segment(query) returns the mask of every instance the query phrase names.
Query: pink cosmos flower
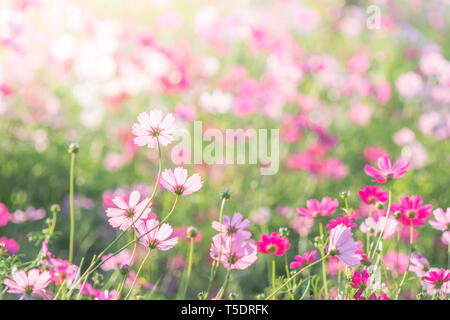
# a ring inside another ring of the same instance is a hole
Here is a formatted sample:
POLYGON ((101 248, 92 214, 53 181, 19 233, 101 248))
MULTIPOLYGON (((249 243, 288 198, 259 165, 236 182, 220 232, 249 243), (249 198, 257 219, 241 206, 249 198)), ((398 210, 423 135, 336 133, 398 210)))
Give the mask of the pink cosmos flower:
POLYGON ((163 187, 168 190, 178 195, 188 195, 199 190, 202 186, 203 182, 199 174, 196 173, 187 179, 187 170, 181 167, 177 167, 172 171, 171 169, 167 169, 162 172, 160 182, 163 187))
POLYGON ((133 140, 136 145, 143 146, 147 145, 150 148, 157 148, 159 144, 166 146, 174 140, 172 135, 176 129, 174 122, 175 120, 174 116, 170 113, 163 117, 161 110, 152 110, 149 114, 144 112, 139 114, 138 118, 139 124, 134 124, 131 131, 137 136, 133 140))
POLYGON ((410 265, 409 270, 415 273, 420 278, 424 276, 428 271, 430 268, 429 262, 428 261, 422 254, 418 253, 411 253, 410 256, 410 265))
POLYGON ((20 210, 16 210, 11 216, 11 222, 19 224, 30 220, 33 221, 39 220, 45 217, 46 213, 45 209, 42 208, 38 209, 33 208, 35 207, 30 206, 24 211, 20 210))
POLYGON ((210 257, 217 261, 219 258, 219 252, 221 256, 220 261, 225 268, 229 268, 237 270, 242 270, 246 269, 254 263, 257 259, 257 249, 254 241, 236 237, 230 237, 222 238, 222 244, 220 244, 220 234, 213 236, 210 252, 210 257))
POLYGON ((4 226, 7 225, 7 224, 11 218, 11 216, 8 210, 4 204, 2 203, 0 203, 0 226, 4 226))
POLYGON ((429 294, 434 295, 435 293, 439 293, 441 298, 443 298, 445 293, 450 293, 450 271, 442 268, 438 269, 433 267, 424 277, 424 282, 426 287, 429 294))
MULTIPOLYGON (((106 271, 113 270, 119 268, 124 265, 128 265, 130 264, 131 256, 131 252, 127 249, 125 249, 121 251, 121 252, 114 256, 113 255, 112 253, 105 255, 102 257, 102 261, 105 261, 101 266, 102 269, 106 271)), ((132 262, 131 260, 131 266, 134 262, 134 258, 132 262)))
POLYGON ((384 229, 382 238, 385 239, 391 238, 397 233, 398 227, 398 223, 396 219, 392 217, 387 218, 383 216, 379 217, 370 217, 364 220, 364 221, 360 226, 360 230, 364 233, 369 233, 369 236, 375 236, 379 235, 382 230, 384 229))
POLYGON ((422 90, 423 86, 423 81, 421 77, 417 73, 413 72, 409 72, 399 76, 396 81, 396 84, 399 94, 407 98, 409 98, 413 97, 419 93, 422 90))
POLYGON ((328 248, 329 255, 339 258, 340 261, 346 265, 353 268, 360 264, 362 258, 361 255, 356 252, 358 248, 356 243, 353 238, 353 234, 350 228, 346 227, 345 225, 341 224, 331 230, 330 237, 330 242, 328 248))
POLYGON ((423 206, 423 201, 422 197, 415 195, 410 197, 406 196, 401 198, 399 204, 394 203, 391 207, 391 212, 400 212, 401 214, 400 222, 406 226, 414 225, 412 226, 420 226, 426 224, 425 219, 432 215, 432 205, 428 204, 423 206))
POLYGON ((35 268, 28 271, 28 273, 22 270, 15 272, 11 275, 12 279, 4 279, 4 284, 9 287, 8 293, 25 295, 31 295, 43 297, 48 299, 48 295, 44 291, 46 287, 50 284, 51 280, 51 276, 49 272, 45 271, 41 273, 39 269, 35 268))
POLYGON ((301 235, 308 235, 310 232, 314 224, 314 218, 307 217, 299 215, 296 215, 296 216, 289 224, 290 227, 294 229, 294 231, 301 235))
POLYGON ((369 274, 367 270, 362 270, 360 274, 358 271, 355 271, 351 279, 351 281, 350 286, 355 289, 357 289, 357 290, 354 296, 355 299, 359 299, 362 293, 363 293, 367 286, 369 282, 370 278, 369 274))
POLYGON ((383 191, 381 187, 377 185, 374 186, 366 186, 361 190, 358 191, 359 196, 364 203, 369 205, 378 203, 379 202, 385 203, 388 199, 388 192, 384 191, 383 191))
POLYGON ((151 249, 157 249, 162 251, 166 251, 170 249, 175 246, 178 242, 178 237, 171 237, 173 230, 169 224, 165 223, 158 227, 159 221, 155 219, 149 219, 151 220, 142 221, 135 227, 137 236, 142 244, 151 249))
POLYGON ((290 265, 290 269, 300 269, 309 264, 310 264, 317 259, 316 255, 315 255, 317 251, 315 250, 313 250, 309 252, 305 252, 303 256, 301 255, 297 255, 294 257, 295 261, 291 262, 290 265))
POLYGON ((392 251, 383 256, 383 262, 388 270, 394 274, 395 275, 401 275, 405 273, 408 267, 409 260, 408 255, 403 252, 400 252, 392 251))
POLYGON ((449 230, 450 224, 450 208, 447 208, 446 212, 444 213, 443 209, 439 208, 435 210, 434 209, 433 213, 436 220, 430 220, 429 223, 434 229, 445 232, 445 231, 449 230))
POLYGON ((245 240, 249 239, 251 236, 251 232, 244 229, 250 227, 250 221, 247 219, 243 219, 242 213, 235 212, 232 218, 228 216, 223 216, 223 223, 221 224, 217 221, 212 221, 212 228, 229 236, 235 236, 241 238, 245 240))
POLYGON ((410 165, 404 158, 400 157, 398 159, 392 167, 391 159, 387 156, 383 156, 378 158, 377 162, 380 169, 377 169, 371 166, 366 164, 364 171, 370 177, 374 178, 373 182, 374 181, 381 183, 385 183, 388 181, 401 178, 409 169, 410 165))
POLYGON ((63 283, 70 284, 75 280, 78 269, 77 265, 69 264, 69 261, 65 260, 56 259, 52 258, 53 259, 49 259, 48 264, 50 267, 51 282, 53 282, 58 285, 63 283))
MULTIPOLYGON (((146 282, 146 280, 142 277, 137 279, 136 284, 141 286, 146 289, 151 290, 153 291, 157 289, 153 284, 146 282)), ((136 277, 136 273, 132 270, 131 269, 125 283, 128 287, 131 287, 136 277)))
POLYGON ((330 223, 326 225, 326 227, 328 230, 329 228, 328 233, 330 233, 332 229, 339 225, 343 225, 350 228, 358 226, 354 222, 355 218, 353 217, 343 216, 345 217, 337 217, 336 219, 332 219, 328 222, 330 223))
POLYGON ((365 148, 363 153, 365 158, 368 162, 375 163, 378 159, 379 157, 386 156, 388 155, 386 150, 384 148, 377 146, 369 146, 365 148))
POLYGON ((444 244, 449 245, 450 243, 450 231, 447 231, 442 234, 441 240, 444 244))
POLYGON ((11 254, 15 254, 20 248, 19 244, 13 239, 9 239, 5 237, 0 237, 0 244, 3 244, 3 250, 5 250, 11 254))
POLYGON ((337 208, 339 204, 337 199, 332 199, 328 197, 324 197, 321 202, 315 199, 307 200, 307 208, 297 208, 298 214, 312 218, 330 215, 334 213, 335 209, 337 208))
MULTIPOLYGON (((369 300, 389 300, 388 296, 384 293, 382 294, 377 297, 376 294, 377 293, 372 293, 369 298, 369 300)), ((360 300, 364 300, 364 298, 362 297, 360 297, 360 300)))
POLYGON ((149 198, 144 199, 139 204, 140 196, 139 191, 133 191, 129 198, 128 204, 122 199, 124 198, 118 196, 113 199, 113 203, 118 207, 116 208, 109 208, 106 210, 106 214, 109 218, 108 222, 112 227, 117 228, 123 231, 127 230, 135 221, 139 217, 140 220, 147 218, 150 213, 151 209, 151 202, 148 206, 144 212, 144 209, 149 201, 149 198))
POLYGON ((286 236, 281 237, 280 233, 273 232, 270 236, 267 234, 263 234, 260 241, 256 242, 259 252, 266 254, 276 255, 279 256, 283 256, 288 249, 290 248, 290 244, 286 236))

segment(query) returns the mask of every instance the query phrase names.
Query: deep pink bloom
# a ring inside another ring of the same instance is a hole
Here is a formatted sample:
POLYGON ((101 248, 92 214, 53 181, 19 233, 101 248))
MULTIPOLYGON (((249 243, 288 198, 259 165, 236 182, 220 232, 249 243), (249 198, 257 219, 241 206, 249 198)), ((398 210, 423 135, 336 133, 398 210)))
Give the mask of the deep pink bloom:
POLYGON ((173 136, 172 136, 176 129, 174 116, 170 113, 163 117, 161 110, 152 110, 149 114, 144 112, 139 114, 138 118, 139 124, 134 124, 131 131, 137 136, 133 140, 136 145, 143 146, 147 145, 150 148, 157 148, 159 143, 164 146, 167 145, 173 141, 173 136))
POLYGON ((178 237, 171 237, 173 230, 169 224, 165 223, 158 227, 159 221, 155 219, 148 220, 139 222, 135 227, 136 231, 136 235, 140 240, 142 244, 151 249, 157 249, 162 251, 166 251, 170 249, 175 246, 178 242, 178 237))
POLYGON ((375 163, 378 159, 379 158, 383 156, 387 156, 388 155, 386 150, 384 148, 377 146, 369 146, 364 149, 364 156, 367 161, 373 163, 375 163))
MULTIPOLYGON (((384 293, 382 294, 377 297, 375 293, 372 293, 369 298, 369 300, 389 300, 387 295, 384 293)), ((362 299, 364 298, 359 298, 362 299)))
POLYGON ((332 229, 341 224, 345 226, 350 228, 358 226, 354 222, 354 217, 350 217, 346 216, 343 217, 337 217, 336 219, 332 219, 328 222, 330 223, 326 225, 326 228, 329 228, 328 233, 330 233, 332 229))
POLYGON ((371 204, 375 204, 378 202, 384 203, 387 202, 388 198, 388 192, 384 191, 383 191, 381 187, 377 185, 373 186, 366 186, 361 190, 357 191, 361 199, 364 203, 369 205, 371 204))
POLYGON ((280 256, 284 255, 286 251, 290 248, 290 244, 286 236, 281 237, 280 233, 273 232, 271 235, 265 234, 262 235, 261 240, 257 242, 258 251, 262 253, 280 256))
POLYGON ((394 203, 391 207, 392 212, 401 212, 401 217, 399 221, 406 226, 414 225, 412 226, 420 226, 426 224, 425 220, 432 215, 432 205, 428 204, 423 206, 423 198, 417 195, 410 196, 412 197, 405 196, 401 198, 399 204, 394 203))
POLYGON ((362 258, 361 255, 356 252, 358 248, 356 243, 353 238, 353 234, 351 229, 341 224, 331 230, 330 237, 330 243, 328 247, 328 252, 333 256, 339 258, 340 261, 348 266, 353 268, 360 264, 362 258))
POLYGON ((315 199, 307 200, 307 208, 297 208, 298 214, 312 218, 330 215, 334 213, 335 209, 337 208, 339 204, 337 199, 332 199, 328 197, 324 197, 321 202, 315 199))
POLYGON ((69 264, 69 261, 52 258, 48 260, 48 264, 50 267, 51 282, 53 282, 58 285, 64 282, 67 284, 72 284, 75 279, 78 271, 78 267, 72 264, 69 264))
POLYGON ((224 216, 222 225, 219 221, 212 221, 212 228, 229 236, 234 236, 239 237, 245 240, 251 238, 251 232, 244 229, 250 227, 250 221, 247 219, 243 219, 242 213, 235 212, 232 218, 228 216, 224 216))
POLYGON ((293 258, 296 260, 290 263, 290 268, 293 269, 300 269, 316 260, 317 258, 315 255, 317 251, 315 250, 313 250, 309 252, 305 252, 303 256, 301 255, 297 255, 293 258))
POLYGON ((450 289, 449 280, 450 282, 450 271, 442 268, 438 269, 433 267, 424 277, 424 282, 427 288, 427 292, 430 294, 440 293, 441 298, 445 293, 449 293, 450 289))
POLYGON ((434 209, 433 213, 436 220, 430 220, 429 223, 434 229, 445 232, 445 231, 449 230, 450 224, 450 208, 447 208, 446 212, 444 213, 443 209, 439 208, 435 210, 434 209))
POLYGON ((151 202, 148 206, 144 212, 144 209, 147 205, 149 201, 149 198, 143 199, 143 201, 139 202, 140 198, 140 194, 139 191, 133 191, 129 198, 128 204, 122 199, 124 198, 118 196, 113 199, 113 203, 119 208, 109 208, 106 210, 106 214, 109 218, 108 222, 112 227, 117 228, 123 231, 127 230, 138 218, 141 220, 147 218, 151 211, 151 202))
POLYGON ((378 158, 377 162, 379 169, 377 169, 371 166, 366 164, 364 171, 370 177, 374 178, 373 182, 374 181, 381 183, 385 183, 390 180, 397 179, 401 178, 410 168, 410 164, 403 158, 400 156, 392 167, 391 159, 387 156, 383 156, 378 158))
POLYGON ((246 269, 254 263, 257 259, 257 249, 254 240, 247 240, 237 237, 227 237, 229 236, 222 237, 222 244, 220 244, 220 234, 218 234, 213 237, 210 252, 210 257, 215 260, 219 260, 219 253, 220 255, 220 261, 224 267, 238 270, 242 270, 246 269))
POLYGON ((199 174, 197 173, 188 178, 187 177, 188 171, 182 167, 178 167, 173 170, 167 169, 163 171, 161 176, 160 183, 164 188, 178 195, 188 195, 199 190, 202 186, 203 182, 199 174))
POLYGON ((11 218, 11 216, 8 210, 4 204, 2 203, 0 203, 0 226, 4 226, 7 225, 7 224, 11 218))
POLYGON ((358 299, 364 291, 367 286, 370 279, 370 278, 369 274, 367 270, 362 270, 360 274, 358 271, 355 271, 351 279, 351 281, 350 286, 355 289, 358 289, 355 294, 353 298, 358 299))
POLYGON ((5 250, 11 254, 15 254, 20 248, 19 244, 13 239, 9 239, 6 237, 0 237, 0 244, 3 244, 3 250, 5 250))
POLYGON ((38 296, 46 298, 49 296, 45 294, 45 288, 50 284, 51 280, 51 276, 49 272, 45 271, 41 273, 39 269, 35 268, 28 271, 28 273, 22 270, 15 272, 11 274, 12 279, 4 279, 4 284, 9 287, 8 293, 19 294, 23 295, 24 294, 38 296))

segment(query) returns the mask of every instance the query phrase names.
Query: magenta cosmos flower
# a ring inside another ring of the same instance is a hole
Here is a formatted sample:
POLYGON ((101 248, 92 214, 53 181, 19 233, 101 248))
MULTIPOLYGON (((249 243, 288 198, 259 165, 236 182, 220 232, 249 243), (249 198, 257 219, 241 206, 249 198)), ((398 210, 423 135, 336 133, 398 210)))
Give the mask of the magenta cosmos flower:
POLYGON ((362 258, 360 254, 357 253, 358 248, 356 243, 353 238, 353 234, 350 228, 347 227, 341 224, 331 230, 330 237, 330 243, 328 249, 328 253, 332 256, 338 257, 340 261, 346 265, 353 268, 360 264, 362 258))
POLYGON ((377 162, 379 169, 377 169, 371 166, 366 164, 364 168, 364 172, 369 176, 373 178, 375 182, 384 183, 388 182, 388 181, 401 178, 409 169, 410 165, 403 157, 399 157, 393 167, 391 160, 388 156, 382 156, 378 158, 377 162))
POLYGON ((108 222, 112 227, 117 228, 123 231, 127 230, 135 221, 137 219, 146 219, 151 210, 151 202, 148 206, 144 212, 144 209, 149 201, 149 197, 142 200, 144 201, 139 202, 140 198, 140 194, 139 191, 133 191, 129 198, 128 204, 122 199, 124 198, 118 196, 113 199, 113 203, 118 207, 116 208, 109 208, 106 210, 106 214, 109 218, 108 222))
POLYGON ((377 185, 373 186, 366 186, 361 190, 357 191, 362 201, 368 205, 375 204, 379 202, 385 203, 388 199, 388 192, 384 191, 383 191, 381 187, 377 185))
POLYGON ((283 256, 288 249, 290 248, 290 244, 286 236, 282 237, 279 233, 273 232, 270 236, 267 234, 263 234, 260 241, 257 242, 258 251, 265 254, 277 255, 278 256, 283 256))
POLYGON ((391 209, 392 212, 400 212, 401 216, 400 221, 403 225, 408 226, 412 225, 415 226, 420 226, 426 224, 425 219, 432 215, 432 205, 428 204, 423 206, 423 198, 417 195, 414 195, 410 197, 406 196, 401 198, 399 204, 393 203, 391 209))
POLYGON ((157 249, 162 251, 166 251, 170 249, 175 246, 178 242, 178 237, 171 237, 173 232, 172 228, 169 224, 165 223, 158 227, 159 221, 155 219, 149 219, 141 222, 135 227, 136 231, 136 235, 142 244, 150 249, 157 249))
MULTIPOLYGON (((10 254, 15 254, 20 248, 19 244, 13 239, 9 239, 6 237, 0 237, 0 245, 3 245, 3 250, 5 250, 10 254)), ((0 250, 1 252, 1 248, 0 250)))
POLYGON ((313 218, 330 215, 334 213, 335 209, 337 208, 339 204, 337 199, 332 199, 328 197, 324 197, 321 202, 315 199, 311 199, 307 200, 307 208, 297 208, 297 212, 301 215, 313 218))
POLYGON ((357 289, 357 290, 354 296, 355 299, 359 299, 359 298, 364 291, 367 286, 369 282, 370 278, 369 274, 367 270, 362 270, 360 274, 358 271, 355 271, 351 279, 350 286, 355 289, 357 289))
POLYGON ((11 216, 6 206, 2 203, 0 203, 0 226, 4 226, 7 225, 7 224, 11 218, 11 216))
POLYGON ((354 222, 355 218, 353 217, 343 216, 345 217, 337 217, 336 219, 332 219, 328 222, 330 223, 326 225, 326 227, 328 230, 329 228, 328 233, 332 232, 330 231, 337 226, 342 224, 343 225, 350 228, 358 226, 354 222))
POLYGON ((220 261, 225 268, 228 269, 242 270, 246 269, 254 263, 257 259, 257 249, 254 241, 236 237, 230 237, 222 238, 222 245, 220 242, 220 234, 213 236, 210 252, 211 259, 219 260, 219 252, 220 254, 220 261))
POLYGON ((39 269, 35 268, 28 271, 28 273, 22 270, 15 272, 11 275, 12 279, 4 279, 4 284, 9 287, 8 293, 17 294, 24 294, 38 296, 46 298, 49 296, 45 294, 44 289, 50 284, 51 280, 51 276, 49 272, 45 271, 40 273, 39 269))
POLYGON ((178 167, 173 170, 169 169, 164 170, 161 175, 160 184, 166 189, 178 195, 188 195, 199 190, 202 186, 203 182, 199 174, 197 173, 188 178, 187 177, 188 171, 182 167, 178 167))
POLYGON ((296 260, 290 263, 290 268, 293 269, 300 269, 307 265, 311 264, 311 263, 317 259, 316 255, 315 255, 317 251, 315 250, 313 250, 309 252, 305 252, 303 256, 301 255, 297 255, 293 258, 296 260))
POLYGON ((442 268, 438 269, 437 268, 433 268, 424 276, 424 280, 427 291, 430 294, 440 293, 441 298, 445 293, 450 293, 450 287, 449 283, 450 279, 450 271, 442 268))
POLYGON ((149 114, 144 112, 139 114, 138 118, 139 124, 134 124, 132 127, 132 133, 137 136, 133 140, 136 145, 141 146, 147 145, 150 148, 157 148, 159 144, 165 146, 173 141, 173 136, 172 136, 176 129, 174 116, 170 113, 163 117, 161 110, 152 110, 149 114))
POLYGON ((429 223, 434 229, 445 232, 445 231, 449 230, 450 224, 450 208, 447 208, 446 212, 444 213, 443 209, 439 208, 435 210, 434 209, 433 213, 436 220, 430 220, 429 223))
POLYGON ((222 225, 219 221, 212 221, 212 228, 228 236, 233 236, 241 238, 245 240, 251 238, 251 232, 244 229, 250 227, 250 221, 247 219, 243 219, 242 213, 234 212, 232 219, 228 216, 224 216, 222 225))

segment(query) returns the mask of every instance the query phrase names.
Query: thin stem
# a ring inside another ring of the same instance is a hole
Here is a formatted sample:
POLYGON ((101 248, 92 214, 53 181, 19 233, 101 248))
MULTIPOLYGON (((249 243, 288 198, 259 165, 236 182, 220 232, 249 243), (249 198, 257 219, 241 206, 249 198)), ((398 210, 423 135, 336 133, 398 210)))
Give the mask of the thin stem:
POLYGON ((132 284, 130 289, 128 293, 125 297, 124 300, 127 300, 134 288, 137 280, 142 269, 145 263, 149 257, 152 250, 150 248, 147 254, 139 267, 132 284))
POLYGON ((322 259, 317 260, 306 266, 297 272, 285 281, 284 284, 279 287, 275 290, 268 296, 264 299, 267 300, 271 299, 274 295, 275 295, 283 288, 288 284, 288 282, 294 279, 300 274, 304 271, 308 269, 314 265, 324 260, 329 257, 329 254, 326 255, 321 258, 322 259))
MULTIPOLYGON (((322 260, 322 269, 323 283, 323 287, 325 291, 325 298, 328 299, 328 293, 327 278, 326 265, 326 261, 324 260, 322 260)), ((320 230, 320 236, 322 240, 324 238, 323 233, 323 225, 321 222, 319 226, 320 230)), ((321 249, 321 254, 323 257, 324 253, 324 249, 323 244, 320 245, 321 249)))
POLYGON ((384 223, 381 231, 376 241, 372 252, 370 253, 369 254, 370 259, 372 259, 378 247, 382 237, 390 215, 392 198, 391 191, 391 186, 389 186, 388 197, 388 208, 386 216, 386 219, 384 223))
POLYGON ((71 156, 70 177, 70 233, 69 254, 69 264, 71 264, 73 260, 73 254, 74 238, 75 228, 74 207, 74 177, 75 157, 76 157, 75 153, 72 153, 71 156))
POLYGON ((228 285, 229 280, 231 271, 231 266, 229 266, 229 267, 226 274, 224 282, 221 288, 217 294, 215 298, 215 300, 221 299, 228 285))
POLYGON ((275 278, 276 268, 275 259, 276 258, 272 257, 272 289, 275 290, 275 278))
POLYGON ((194 238, 191 238, 190 240, 190 244, 188 262, 187 273, 186 275, 184 291, 183 293, 182 300, 184 300, 186 295, 190 279, 191 273, 193 256, 194 248, 194 238))
POLYGON ((411 260, 410 255, 411 257, 413 238, 413 225, 411 221, 410 230, 410 236, 409 247, 408 262, 407 269, 406 269, 401 281, 399 285, 399 287, 395 297, 395 300, 398 300, 400 294, 404 283, 409 270, 411 260))

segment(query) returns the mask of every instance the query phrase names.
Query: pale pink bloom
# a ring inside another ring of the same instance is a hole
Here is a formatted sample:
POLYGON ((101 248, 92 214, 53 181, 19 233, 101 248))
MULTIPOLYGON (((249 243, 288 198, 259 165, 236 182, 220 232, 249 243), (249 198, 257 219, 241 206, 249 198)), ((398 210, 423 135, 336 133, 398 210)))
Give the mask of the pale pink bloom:
POLYGON ((400 94, 401 95, 408 98, 414 97, 416 95, 422 90, 423 84, 422 78, 417 73, 413 72, 409 72, 404 74, 403 74, 397 78, 396 83, 397 88, 400 94))
POLYGON ((249 239, 251 236, 251 232, 245 229, 250 228, 250 221, 247 219, 243 219, 242 213, 234 212, 232 219, 228 216, 224 216, 222 225, 219 221, 212 221, 212 228, 229 236, 233 236, 241 238, 245 240, 249 239))
POLYGON ((383 156, 387 156, 388 154, 386 150, 384 148, 376 146, 369 146, 364 149, 364 156, 367 161, 373 163, 375 163, 378 159, 379 158, 383 156))
POLYGON ((219 260, 219 252, 220 254, 220 261, 227 270, 229 268, 237 270, 242 270, 246 269, 254 263, 257 259, 257 249, 254 240, 246 240, 241 238, 229 237, 222 237, 222 244, 220 244, 220 234, 213 236, 210 252, 211 258, 217 261, 219 260))
POLYGON ((314 224, 314 218, 307 217, 305 216, 297 215, 289 224, 290 227, 294 229, 294 231, 301 235, 308 235, 310 232, 314 224))
POLYGON ((11 216, 11 222, 18 224, 21 223, 31 220, 32 221, 39 220, 45 217, 46 213, 45 209, 42 208, 38 209, 33 208, 35 207, 30 206, 24 211, 20 210, 16 210, 11 216))
POLYGON ((129 199, 128 204, 124 201, 122 197, 117 196, 113 199, 113 203, 118 207, 116 208, 109 208, 106 210, 106 214, 109 218, 108 221, 111 226, 115 228, 118 228, 123 231, 127 230, 138 218, 142 220, 147 218, 151 211, 151 202, 148 206, 144 212, 145 207, 149 201, 148 197, 139 203, 140 195, 139 191, 133 191, 130 195, 129 199))
POLYGON ((383 156, 379 158, 377 162, 379 169, 377 169, 371 166, 366 164, 364 168, 364 172, 371 177, 375 179, 372 180, 380 183, 384 183, 390 180, 397 179, 401 178, 409 169, 410 165, 404 158, 400 157, 398 159, 392 167, 391 159, 387 156, 383 156))
POLYGON ((356 73, 363 73, 367 71, 370 66, 371 62, 368 56, 365 52, 361 51, 356 53, 348 60, 347 64, 347 68, 349 72, 356 73))
POLYGON ((170 191, 178 195, 188 195, 199 190, 202 186, 203 182, 199 174, 197 173, 188 178, 188 171, 182 167, 178 167, 173 170, 167 169, 162 172, 160 182, 161 186, 170 191))
POLYGON ((393 136, 393 141, 399 146, 404 146, 412 143, 415 141, 416 137, 414 132, 407 128, 403 128, 395 133, 393 136))
POLYGON ((373 88, 375 92, 376 98, 378 103, 383 105, 387 103, 390 99, 392 95, 392 93, 391 84, 387 81, 381 81, 383 82, 376 83, 373 88))
MULTIPOLYGON (((19 244, 13 239, 9 239, 5 237, 0 237, 0 244, 3 244, 3 250, 5 250, 11 254, 15 254, 20 248, 19 244)), ((1 248, 0 251, 2 250, 1 248)))
POLYGON ((181 118, 191 122, 195 120, 197 117, 197 111, 195 105, 191 104, 180 104, 175 107, 175 114, 179 116, 181 118))
MULTIPOLYGON (((141 277, 136 280, 136 284, 141 286, 146 289, 151 290, 153 291, 157 289, 153 284, 146 282, 146 280, 145 279, 141 277)), ((136 275, 134 271, 132 270, 131 269, 125 283, 128 287, 131 287, 136 277, 136 275)))
POLYGON ((138 115, 139 124, 133 124, 132 131, 137 137, 133 139, 136 145, 141 146, 147 145, 150 148, 157 148, 159 144, 165 146, 173 141, 173 135, 176 129, 174 116, 170 113, 163 117, 161 110, 152 110, 149 114, 144 112, 138 115))
POLYGON ((250 217, 251 221, 257 224, 264 224, 269 221, 271 217, 271 213, 269 208, 264 206, 263 206, 252 212, 251 211, 250 217))
POLYGON ((339 204, 337 199, 332 199, 328 197, 324 197, 321 202, 315 199, 311 199, 307 200, 307 208, 296 208, 299 214, 307 217, 314 218, 325 216, 332 215, 339 204))
POLYGON ((124 249, 116 255, 113 255, 112 253, 105 255, 102 257, 102 261, 106 261, 101 265, 101 267, 104 271, 113 270, 119 268, 124 265, 133 265, 134 261, 130 261, 131 259, 131 254, 129 250, 128 249, 124 249))
POLYGON ((361 103, 357 103, 352 105, 348 113, 349 118, 351 122, 361 126, 366 126, 370 124, 370 121, 373 113, 372 108, 365 104, 361 103))
POLYGON ((410 256, 410 265, 409 270, 415 273, 419 278, 423 277, 430 268, 430 265, 428 261, 422 254, 418 253, 411 253, 410 256))
POLYGON ((377 185, 373 186, 365 186, 363 189, 358 191, 358 193, 360 198, 365 204, 372 205, 376 204, 378 202, 384 203, 387 202, 388 198, 388 193, 387 191, 383 191, 381 187, 377 185))
POLYGON ((0 226, 5 226, 11 218, 11 216, 8 210, 4 204, 2 203, 0 203, 0 226))
POLYGON ((166 251, 170 249, 175 246, 178 242, 178 237, 171 237, 173 232, 172 228, 169 224, 165 223, 158 227, 159 221, 155 219, 149 219, 151 220, 142 221, 135 226, 136 232, 137 237, 142 244, 150 249, 157 249, 162 251, 166 251))
POLYGON ((50 284, 51 280, 51 276, 49 272, 45 271, 41 273, 39 269, 35 268, 28 271, 28 273, 22 270, 15 272, 11 274, 12 279, 4 279, 4 284, 9 287, 8 293, 25 295, 23 294, 38 296, 46 298, 49 296, 45 294, 45 288, 50 284))
POLYGON ((275 212, 280 216, 288 218, 292 215, 293 211, 291 207, 280 205, 275 208, 275 212))
POLYGON ((360 254, 357 253, 358 248, 353 236, 351 229, 341 224, 331 230, 330 237, 330 242, 328 248, 328 252, 333 256, 338 258, 341 262, 350 267, 354 268, 360 264, 362 258, 360 254))
POLYGON ((447 231, 442 234, 441 240, 444 244, 449 245, 450 243, 450 231, 447 231))
POLYGON ((422 73, 429 76, 430 75, 439 75, 445 67, 446 61, 442 56, 440 53, 434 52, 424 54, 421 58, 419 66, 422 73))
POLYGON ((114 172, 120 169, 126 162, 126 160, 124 156, 120 153, 114 152, 112 152, 107 154, 104 160, 104 165, 105 169, 109 171, 114 172))
POLYGON ((450 224, 450 208, 447 208, 446 212, 444 213, 443 209, 439 208, 435 210, 434 209, 433 213, 436 220, 430 220, 429 223, 434 229, 445 232, 445 231, 449 230, 450 224))
POLYGON ((405 273, 408 267, 409 259, 407 254, 403 252, 390 251, 390 252, 384 255, 383 258, 383 262, 388 270, 394 274, 396 275, 400 275, 405 273))
POLYGON ((397 233, 398 227, 398 223, 396 219, 392 217, 387 218, 382 216, 377 218, 373 217, 367 218, 360 226, 360 230, 364 233, 369 233, 370 236, 374 236, 379 235, 384 227, 383 237, 381 238, 386 239, 391 238, 397 233))

